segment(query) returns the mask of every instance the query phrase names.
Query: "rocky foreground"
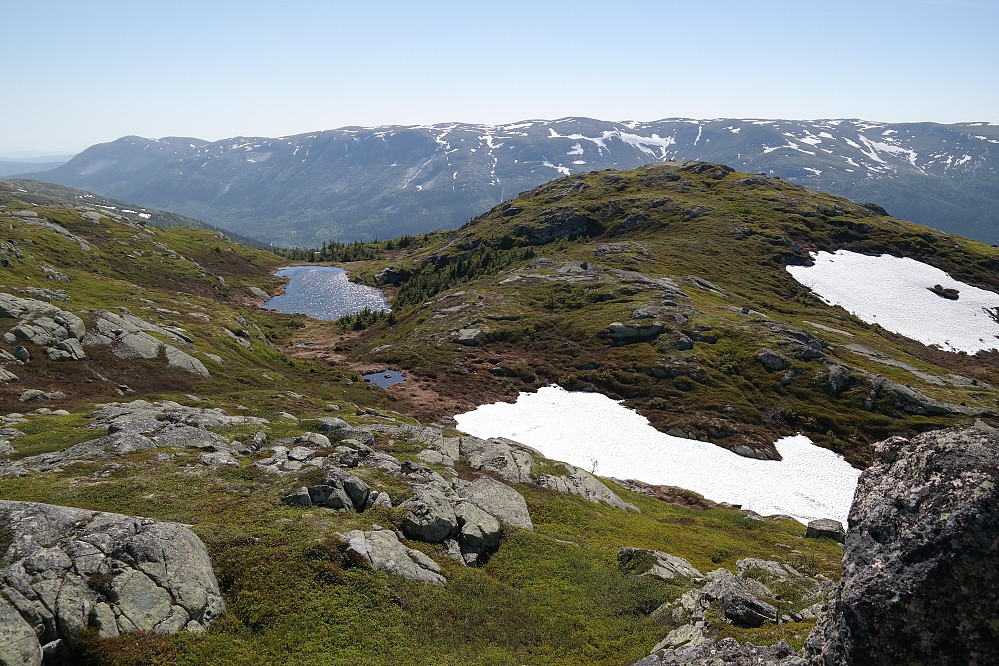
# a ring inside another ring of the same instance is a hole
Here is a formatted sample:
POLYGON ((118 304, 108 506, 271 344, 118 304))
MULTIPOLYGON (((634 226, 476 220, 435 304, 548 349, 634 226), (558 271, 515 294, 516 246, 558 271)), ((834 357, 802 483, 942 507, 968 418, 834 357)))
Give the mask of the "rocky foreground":
MULTIPOLYGON (((844 574, 828 605, 818 604, 808 610, 822 616, 800 653, 783 641, 771 647, 759 647, 727 639, 714 643, 705 634, 704 611, 716 603, 730 623, 751 624, 774 618, 776 609, 764 600, 773 593, 758 581, 743 576, 752 565, 740 563, 739 577, 718 571, 701 590, 688 593, 677 608, 691 612, 694 622, 676 630, 635 666, 697 665, 812 666, 927 664, 994 664, 999 658, 999 564, 999 513, 996 486, 999 481, 999 431, 980 423, 971 429, 932 431, 908 440, 897 436, 877 444, 875 463, 862 474, 851 511, 844 555, 844 574)), ((802 585, 803 576, 784 567, 777 571, 765 562, 761 566, 773 582, 802 585)))
MULTIPOLYGON (((618 556, 621 571, 689 586, 689 591, 652 613, 673 628, 638 665, 753 664, 760 666, 927 663, 987 664, 999 657, 998 594, 999 517, 995 487, 999 480, 999 431, 980 423, 971 429, 934 431, 909 440, 896 437, 877 444, 875 463, 862 475, 851 512, 841 583, 778 562, 752 558, 739 559, 735 572, 721 569, 702 573, 685 559, 661 552, 623 546, 618 556), (783 640, 765 648, 719 636, 727 626, 747 629, 817 621, 816 626, 800 652, 783 640)), ((137 401, 99 406, 88 426, 107 433, 54 454, 24 458, 3 468, 5 474, 49 473, 80 462, 158 448, 194 447, 199 466, 238 466, 240 457, 255 455, 254 468, 275 477, 321 472, 324 479, 284 496, 285 504, 354 513, 392 504, 389 495, 356 476, 360 468, 378 469, 412 488, 412 497, 398 506, 403 516, 398 528, 353 529, 339 534, 344 560, 437 587, 449 584, 438 561, 414 543, 435 544, 437 555, 478 567, 500 548, 505 526, 533 530, 530 512, 515 484, 532 484, 625 511, 635 510, 592 475, 568 465, 553 472, 552 463, 512 441, 445 436, 435 428, 399 425, 352 427, 340 418, 315 419, 314 431, 270 443, 262 429, 238 442, 209 431, 218 425, 266 426, 267 420, 210 409, 137 401), (372 431, 421 443, 420 463, 373 449, 372 431), (450 473, 458 464, 484 473, 470 482, 450 473)), ((188 529, 177 524, 36 503, 2 501, 0 515, 0 664, 67 663, 75 640, 90 626, 108 638, 134 629, 153 632, 204 631, 225 608, 204 544, 188 529)), ((812 525, 811 537, 840 538, 829 525, 812 525)), ((13 427, 4 436, 17 440, 13 427)))

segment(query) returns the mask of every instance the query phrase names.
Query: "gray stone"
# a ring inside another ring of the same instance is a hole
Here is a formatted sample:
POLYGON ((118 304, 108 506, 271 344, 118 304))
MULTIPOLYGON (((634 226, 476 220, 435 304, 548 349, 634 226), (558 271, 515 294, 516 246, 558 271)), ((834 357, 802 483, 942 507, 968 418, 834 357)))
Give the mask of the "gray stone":
POLYGON ((762 584, 752 579, 742 578, 734 575, 720 577, 710 582, 703 591, 710 601, 720 600, 726 618, 741 627, 758 627, 767 622, 777 622, 779 615, 777 610, 774 606, 759 597, 772 596, 769 590, 762 584))
MULTIPOLYGON (((2 650, 16 648, 20 653, 41 655, 43 645, 47 654, 60 644, 72 644, 87 626, 96 626, 105 637, 136 629, 153 632, 180 631, 192 621, 205 628, 225 609, 204 545, 190 530, 180 525, 106 513, 24 502, 0 501, 0 526, 11 536, 0 559, 7 564, 0 571, 0 626, 0 634, 8 633, 0 643, 0 660, 7 657, 2 650), (26 646, 22 623, 28 624, 34 643, 26 646), (95 575, 105 579, 99 585, 93 584, 95 575)), ((15 660, 2 663, 40 663, 36 661, 15 660)))
POLYGON ((509 483, 528 483, 532 481, 531 474, 534 464, 533 456, 515 442, 501 438, 485 440, 474 437, 461 437, 459 445, 460 455, 475 469, 496 474, 509 483))
POLYGON ((302 486, 294 492, 286 496, 282 497, 282 501, 287 504, 294 506, 312 506, 311 495, 308 487, 302 486))
POLYGON ((764 349, 755 355, 755 359, 762 365, 767 372, 775 372, 785 370, 788 366, 788 362, 784 357, 770 349, 764 349))
POLYGON ((350 439, 357 440, 365 445, 370 446, 374 443, 374 436, 369 432, 362 430, 353 428, 343 419, 336 417, 324 417, 316 419, 304 420, 303 425, 314 428, 327 437, 330 442, 338 442, 350 439))
POLYGON ((42 666, 42 652, 40 643, 33 628, 18 612, 16 608, 11 605, 0 594, 0 664, 7 665, 42 666))
POLYGON ((414 497, 401 504, 409 510, 401 524, 401 529, 405 537, 431 543, 440 543, 457 531, 458 527, 458 520, 448 498, 434 489, 419 486, 414 489, 414 497))
POLYGON ((435 585, 444 585, 446 581, 439 566, 428 556, 421 552, 407 547, 400 542, 394 532, 387 530, 367 531, 354 530, 343 535, 346 542, 346 553, 368 564, 374 569, 384 571, 410 579, 429 583, 435 585))
POLYGON ((734 638, 726 638, 715 643, 711 641, 692 643, 673 649, 664 650, 661 654, 651 655, 637 662, 632 666, 804 666, 805 662, 784 639, 771 646, 756 646, 750 643, 740 644, 734 638))
POLYGON ((621 322, 614 322, 609 325, 605 332, 606 337, 610 338, 615 344, 622 345, 651 340, 664 332, 665 328, 661 322, 657 321, 653 321, 647 325, 628 325, 621 322))
POLYGON ((43 400, 61 400, 66 398, 66 394, 60 391, 47 392, 37 389, 28 389, 19 394, 19 400, 22 402, 27 402, 43 400))
POLYGON ((457 485, 457 492, 463 497, 467 498, 488 513, 503 523, 527 529, 534 529, 533 523, 530 517, 526 501, 522 495, 511 487, 488 476, 482 476, 471 482, 459 481, 457 485))
POLYGON ((454 334, 456 343, 468 346, 475 345, 477 339, 482 333, 481 329, 477 328, 462 328, 454 334))
POLYGON ((861 474, 850 514, 843 561, 843 576, 825 620, 815 628, 805 645, 813 664, 955 664, 995 664, 999 634, 995 621, 999 614, 999 510, 999 431, 981 424, 971 428, 930 431, 908 440, 896 436, 874 445, 875 458, 871 466, 861 474))
MULTIPOLYGON (((359 478, 343 470, 326 467, 327 478, 323 483, 303 489, 309 494, 310 504, 338 510, 351 510, 362 512, 371 506, 371 490, 369 485, 359 478)), ((306 504, 303 501, 290 498, 302 496, 300 491, 284 498, 285 502, 292 504, 306 504)))
POLYGON ((569 465, 565 465, 570 474, 562 476, 543 475, 536 480, 537 484, 564 494, 578 495, 591 502, 602 503, 623 510, 631 509, 637 511, 637 507, 623 501, 598 479, 584 470, 569 465))
POLYGON ((626 547, 622 547, 618 553, 618 565, 622 570, 639 575, 654 577, 663 580, 696 581, 704 580, 704 575, 683 558, 658 551, 626 547))
POLYGON ((692 647, 711 641, 705 634, 704 628, 689 624, 685 624, 672 631, 658 644, 653 648, 652 652, 657 652, 668 649, 671 650, 684 647, 692 647))
POLYGON ((846 539, 846 532, 840 522, 832 519, 816 519, 808 523, 806 531, 806 538, 827 538, 832 539, 840 543, 845 543, 846 539))
POLYGON ((453 506, 458 525, 458 538, 463 558, 466 564, 474 566, 482 563, 493 553, 498 549, 502 532, 499 521, 472 502, 465 500, 460 500, 453 506))
POLYGON ((209 452, 200 454, 197 459, 198 463, 204 465, 209 466, 239 468, 239 463, 233 455, 227 452, 221 451, 219 452, 209 452))

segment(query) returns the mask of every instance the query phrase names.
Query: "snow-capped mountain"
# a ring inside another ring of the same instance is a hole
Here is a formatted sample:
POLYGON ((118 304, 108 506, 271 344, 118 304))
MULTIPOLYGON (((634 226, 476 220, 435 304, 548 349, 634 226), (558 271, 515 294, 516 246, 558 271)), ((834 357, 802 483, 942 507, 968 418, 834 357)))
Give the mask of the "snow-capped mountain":
POLYGON ((554 177, 607 168, 626 169, 655 161, 694 159, 725 163, 740 171, 766 173, 847 197, 881 204, 894 216, 985 241, 999 243, 999 127, 985 123, 942 124, 928 123, 893 124, 853 120, 668 119, 651 122, 612 122, 583 118, 531 120, 496 126, 455 123, 410 126, 352 127, 279 138, 235 138, 212 142, 188 138, 147 139, 131 136, 91 147, 62 166, 32 177, 189 215, 258 239, 285 245, 316 245, 322 241, 385 238, 440 228, 454 228, 497 203, 554 177))

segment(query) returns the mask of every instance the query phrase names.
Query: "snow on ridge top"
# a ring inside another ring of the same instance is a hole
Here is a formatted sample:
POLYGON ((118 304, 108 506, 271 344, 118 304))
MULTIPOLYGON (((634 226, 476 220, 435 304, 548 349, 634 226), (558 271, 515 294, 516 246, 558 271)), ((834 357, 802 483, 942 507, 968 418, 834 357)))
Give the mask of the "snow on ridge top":
POLYGON ((895 155, 905 156, 910 164, 917 167, 916 160, 918 156, 914 150, 903 148, 899 146, 883 142, 872 141, 863 134, 859 134, 859 138, 867 147, 869 151, 862 151, 866 155, 873 160, 882 164, 886 164, 879 154, 879 151, 895 155))
POLYGON ((839 249, 836 253, 819 252, 812 255, 815 260, 814 266, 787 266, 791 275, 830 305, 839 305, 869 323, 874 323, 928 345, 937 345, 946 350, 974 353, 999 347, 999 324, 993 315, 999 311, 999 294, 957 281, 941 270, 910 258, 893 257, 889 255, 870 256, 839 249), (959 290, 959 298, 955 301, 942 298, 929 290, 937 284, 959 290))
POLYGON ((604 476, 644 481, 648 483, 677 486, 697 492, 712 500, 734 503, 764 515, 789 514, 804 523, 816 518, 833 518, 845 523, 860 472, 834 452, 815 446, 804 436, 786 437, 775 443, 783 461, 767 461, 745 458, 710 443, 674 437, 655 430, 645 417, 598 393, 569 392, 555 385, 532 393, 521 393, 515 404, 503 403, 484 405, 471 412, 454 416, 460 429, 480 438, 504 436, 536 449, 551 459, 564 461, 604 476))

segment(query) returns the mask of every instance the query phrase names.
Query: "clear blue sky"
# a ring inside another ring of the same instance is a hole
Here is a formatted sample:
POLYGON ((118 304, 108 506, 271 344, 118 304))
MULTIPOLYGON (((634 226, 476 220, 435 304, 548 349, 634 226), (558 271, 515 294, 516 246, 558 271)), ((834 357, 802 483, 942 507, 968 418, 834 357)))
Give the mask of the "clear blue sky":
POLYGON ((147 137, 194 136, 211 140, 235 136, 279 136, 350 125, 411 124, 456 121, 495 123, 576 115, 612 120, 651 120, 668 117, 862 118, 885 121, 999 121, 999 0, 796 0, 524 1, 326 2, 303 0, 175 0, 129 1, 32 0, 5 5, 0 53, 6 93, 0 105, 0 156, 27 151, 75 151, 131 133, 147 137))

